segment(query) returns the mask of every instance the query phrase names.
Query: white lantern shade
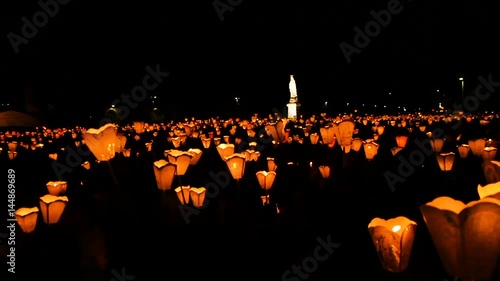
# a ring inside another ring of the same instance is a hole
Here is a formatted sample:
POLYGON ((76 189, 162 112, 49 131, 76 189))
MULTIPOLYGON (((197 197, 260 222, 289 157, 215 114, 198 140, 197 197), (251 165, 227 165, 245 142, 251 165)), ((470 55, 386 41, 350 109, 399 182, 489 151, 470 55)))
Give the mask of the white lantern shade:
POLYGON ((65 193, 67 189, 67 182, 65 181, 49 181, 46 185, 46 186, 50 195, 58 196, 62 193, 65 193))
POLYGON ((34 231, 36 227, 38 217, 39 209, 38 207, 34 207, 30 208, 22 207, 15 211, 15 217, 17 222, 21 229, 24 233, 30 233, 34 231))
POLYGON ((189 204, 190 198, 190 186, 181 186, 174 189, 180 202, 185 205, 185 204, 189 204))
POLYGON ((54 224, 58 223, 65 208, 68 202, 68 198, 65 196, 56 196, 48 194, 40 197, 40 207, 45 224, 54 224))
POLYGON ((233 179, 238 180, 242 178, 243 178, 245 169, 246 157, 244 154, 235 153, 225 158, 225 161, 230 172, 233 178, 233 179))
POLYGON ((189 194, 190 194, 191 201, 195 207, 200 208, 203 206, 206 194, 206 188, 204 187, 197 188, 195 187, 191 187, 190 190, 189 194))
POLYGON ((266 172, 268 171, 258 171, 256 174, 257 179, 261 188, 267 191, 268 190, 272 188, 274 181, 276 177, 276 172, 272 171, 266 172))

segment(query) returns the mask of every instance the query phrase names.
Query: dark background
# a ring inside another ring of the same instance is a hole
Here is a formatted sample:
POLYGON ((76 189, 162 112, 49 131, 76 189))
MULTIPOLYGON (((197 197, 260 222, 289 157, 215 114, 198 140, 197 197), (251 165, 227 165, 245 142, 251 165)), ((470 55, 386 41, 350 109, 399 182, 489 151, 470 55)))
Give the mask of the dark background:
MULTIPOLYGON (((460 76, 465 77, 465 94, 471 94, 478 83, 477 76, 493 73, 493 80, 497 79, 499 57, 496 36, 500 21, 487 1, 402 1, 403 12, 393 16, 390 23, 358 54, 352 55, 352 62, 348 64, 339 46, 342 41, 353 44, 355 26, 363 27, 373 19, 369 12, 387 8, 388 1, 274 1, 243 1, 225 14, 222 23, 211 1, 158 1, 106 2, 72 0, 61 6, 58 13, 26 44, 21 44, 19 53, 15 54, 7 36, 10 31, 20 35, 23 15, 31 20, 34 13, 42 9, 36 1, 18 1, 2 4, 1 15, 3 58, 0 62, 2 87, 0 99, 4 108, 30 111, 52 120, 86 120, 91 116, 101 118, 112 101, 141 83, 146 66, 160 64, 162 70, 171 73, 159 87, 149 94, 157 97, 155 106, 166 119, 198 116, 269 113, 275 108, 282 111, 289 98, 289 74, 295 74, 300 102, 304 113, 312 113, 320 111, 339 112, 365 106, 366 111, 382 110, 384 103, 395 110, 398 104, 411 110, 436 108, 440 101, 446 106, 460 101, 461 91, 460 76), (240 97, 240 107, 235 101, 234 97, 240 97)), ((144 119, 153 108, 151 101, 147 101, 131 114, 131 118, 144 119)), ((484 105, 491 107, 498 103, 495 96, 484 105)))

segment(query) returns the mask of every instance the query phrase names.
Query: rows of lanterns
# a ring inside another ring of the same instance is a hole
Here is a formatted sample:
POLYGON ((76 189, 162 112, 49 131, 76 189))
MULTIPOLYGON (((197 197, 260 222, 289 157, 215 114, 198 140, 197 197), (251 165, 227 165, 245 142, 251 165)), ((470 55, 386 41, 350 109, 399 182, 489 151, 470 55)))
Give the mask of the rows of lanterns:
MULTIPOLYGON (((478 185, 479 200, 466 204, 448 197, 439 197, 419 207, 445 269, 450 275, 459 277, 465 280, 488 280, 493 274, 500 252, 500 180, 483 186, 478 185)), ((408 266, 417 224, 408 218, 400 216, 386 220, 381 218, 375 218, 367 225, 383 268, 391 272, 403 272, 408 266)), ((67 190, 67 181, 52 181, 47 184, 48 194, 40 197, 40 207, 20 208, 14 213, 22 232, 34 232, 40 209, 46 224, 57 224, 68 202, 67 196, 61 196, 67 190)), ((348 153, 351 149, 358 152, 363 148, 367 159, 372 161, 377 154, 378 146, 376 139, 366 140, 351 137, 355 124, 349 120, 319 129, 321 134, 313 133, 309 135, 311 144, 315 145, 319 143, 333 147, 337 141, 344 152, 348 153)), ((201 149, 190 148, 186 151, 172 149, 164 152, 165 158, 152 163, 158 189, 162 191, 172 190, 174 178, 184 176, 189 167, 197 164, 203 153, 201 149)), ((98 161, 106 161, 114 157, 116 153, 122 153, 126 157, 130 157, 130 150, 125 148, 124 137, 119 134, 115 125, 109 123, 98 129, 90 129, 83 133, 83 139, 98 161)), ((250 148, 243 153, 235 153, 235 144, 229 143, 229 138, 223 137, 224 143, 218 138, 202 137, 203 148, 207 149, 214 143, 220 157, 226 164, 233 179, 239 181, 244 175, 246 162, 259 160, 260 152, 253 149, 257 144, 250 144, 250 148)), ((500 163, 495 160, 497 148, 488 146, 486 139, 476 139, 456 147, 461 158, 469 158, 469 152, 485 161, 500 167, 500 163)), ((173 188, 181 204, 190 204, 198 208, 203 206, 206 193, 206 187, 181 186, 173 188)), ((257 171, 256 176, 260 186, 266 192, 261 198, 264 205, 269 204, 269 190, 273 187, 277 166, 273 158, 267 158, 267 171, 257 171)), ((441 153, 445 139, 429 139, 441 171, 451 171, 455 160, 455 152, 441 153)), ((397 147, 391 149, 394 156, 405 147, 409 136, 396 136, 397 147)), ((326 179, 330 177, 330 167, 323 165, 318 167, 322 178, 326 179)), ((268 125, 265 130, 276 139, 280 139, 275 125, 268 125)), ((186 136, 178 137, 170 137, 175 149, 179 147, 186 136)), ((144 123, 138 121, 133 125, 139 131, 144 127, 144 123)), ((383 125, 374 128, 380 137, 384 132, 383 125)), ((9 143, 9 151, 12 155, 16 149, 16 143, 9 143)), ((83 164, 86 169, 90 169, 89 162, 83 164)), ((149 152, 152 144, 146 144, 149 152)), ((289 137, 283 141, 291 141, 289 137)), ((280 209, 276 206, 278 214, 280 209)))

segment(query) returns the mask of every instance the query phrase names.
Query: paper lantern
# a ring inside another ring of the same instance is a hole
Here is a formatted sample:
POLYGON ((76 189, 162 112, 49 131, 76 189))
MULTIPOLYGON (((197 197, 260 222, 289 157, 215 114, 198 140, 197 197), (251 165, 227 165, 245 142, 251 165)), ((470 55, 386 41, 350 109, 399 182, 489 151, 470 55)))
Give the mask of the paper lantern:
POLYGON ((326 179, 330 177, 330 174, 331 170, 329 166, 323 165, 321 166, 319 166, 319 170, 321 175, 323 179, 326 179))
POLYGON ((484 149, 486 145, 486 140, 484 139, 476 139, 474 140, 469 140, 468 143, 470 147, 472 153, 476 156, 481 156, 484 149))
POLYGON ((398 273, 404 271, 408 265, 411 253, 417 224, 405 217, 402 216, 386 220, 379 218, 375 218, 369 223, 368 228, 381 263, 382 267, 388 271, 398 273))
POLYGON ((442 149, 444 145, 444 139, 431 139, 430 141, 432 148, 435 153, 441 153, 442 149))
POLYGON ((233 178, 233 179, 238 180, 242 178, 243 178, 245 169, 246 158, 244 154, 240 154, 236 153, 238 154, 233 154, 225 158, 225 161, 230 172, 233 178))
POLYGON ((277 167, 276 162, 275 164, 275 159, 270 157, 268 157, 267 160, 268 171, 276 171, 277 167))
POLYGON ((172 163, 170 163, 163 159, 156 161, 153 164, 154 168, 154 172, 158 189, 163 191, 171 189, 174 177, 175 177, 176 165, 172 163))
POLYGON ((316 145, 318 143, 320 136, 316 133, 312 133, 314 134, 310 134, 309 137, 312 145, 316 145))
POLYGON ((335 138, 336 132, 335 133, 336 129, 334 126, 327 126, 329 127, 324 127, 320 128, 320 133, 323 143, 327 145, 333 143, 335 138))
POLYGON ((202 144, 205 149, 208 149, 210 147, 211 143, 211 139, 209 138, 202 138, 201 141, 202 139, 202 144))
POLYGON ((129 158, 131 155, 131 149, 123 149, 122 153, 124 157, 125 157, 129 158))
POLYGON ((89 161, 85 161, 85 162, 81 164, 83 168, 86 168, 84 169, 88 170, 92 167, 91 166, 89 161))
POLYGON ((193 157, 190 153, 178 150, 170 150, 167 152, 168 162, 172 163, 176 165, 176 174, 180 176, 185 175, 193 157))
POLYGON ((223 139, 226 144, 229 144, 230 142, 230 136, 226 135, 222 137, 224 138, 223 139))
POLYGON ((137 122, 137 121, 133 123, 133 127, 136 133, 139 134, 143 133, 145 130, 145 126, 144 122, 137 122))
POLYGON ((46 186, 50 195, 58 196, 62 193, 66 192, 67 186, 67 182, 65 181, 49 181, 46 185, 46 186))
POLYGON ((152 150, 152 142, 148 142, 146 143, 145 144, 146 150, 147 152, 151 152, 152 150))
POLYGON ((437 155, 436 156, 437 161, 439 166, 441 170, 447 172, 452 170, 455 158, 455 153, 451 152, 447 153, 441 153, 437 155))
POLYGON ((9 160, 12 160, 16 158, 17 156, 17 152, 13 151, 8 150, 10 151, 8 151, 8 156, 9 160))
POLYGON ((408 138, 408 136, 398 136, 394 137, 396 138, 397 147, 402 148, 404 148, 406 145, 408 138))
POLYGON ((171 138, 171 142, 174 148, 179 148, 181 144, 181 139, 178 137, 173 137, 175 138, 171 138))
POLYGON ((186 205, 184 204, 189 204, 190 196, 190 186, 181 186, 176 188, 175 188, 174 192, 175 191, 178 198, 181 203, 181 204, 186 205))
POLYGON ((83 133, 82 137, 88 147, 98 161, 107 161, 114 158, 115 154, 121 152, 124 147, 124 142, 122 137, 118 132, 118 127, 113 124, 107 124, 97 129, 90 129, 83 133))
POLYGON ((391 149, 391 152, 393 156, 395 156, 404 148, 399 147, 395 147, 391 149))
POLYGON ((273 186, 274 181, 276 177, 276 172, 272 171, 266 172, 268 171, 258 171, 256 174, 257 179, 261 188, 267 191, 273 186))
POLYGON ((15 211, 15 217, 17 222, 21 229, 24 233, 30 233, 34 231, 36 227, 38 217, 39 209, 38 207, 34 207, 30 208, 22 207, 15 211))
POLYGON ((206 188, 204 187, 197 188, 195 187, 191 187, 189 192, 191 200, 192 204, 193 202, 194 207, 200 208, 203 206, 206 194, 206 188))
POLYGON ((16 142, 18 141, 11 141, 13 142, 8 142, 8 150, 14 152, 17 150, 18 143, 16 142))
POLYGON ((483 169, 484 175, 486 179, 486 183, 494 183, 500 181, 500 162, 496 161, 490 161, 486 162, 483 162, 482 167, 483 165, 483 169))
POLYGON ((225 158, 233 154, 234 154, 235 149, 235 145, 233 144, 218 144, 216 148, 222 160, 225 160, 225 158))
POLYGON ((377 143, 371 142, 365 142, 363 148, 364 148, 365 156, 367 160, 372 160, 377 154, 379 145, 377 143))
POLYGON ((345 153, 349 153, 351 146, 352 139, 354 132, 355 126, 354 122, 353 122, 349 120, 344 120, 339 123, 335 128, 337 133, 337 138, 341 146, 345 148, 344 151, 345 153))
POLYGON ((260 152, 259 151, 251 150, 247 150, 244 152, 246 159, 247 162, 252 161, 258 161, 260 154, 260 152))
POLYGON ((352 148, 355 152, 359 152, 360 151, 362 146, 363 146, 363 141, 359 138, 354 138, 352 141, 352 145, 351 143, 352 148))
POLYGON ((56 153, 51 153, 47 156, 49 156, 49 158, 55 161, 57 161, 58 157, 58 154, 56 153))
POLYGON ((267 135, 272 137, 273 140, 279 143, 280 142, 281 142, 280 138, 277 131, 276 124, 269 124, 265 126, 265 130, 267 135))
POLYGON ((463 144, 458 146, 457 147, 459 154, 460 158, 464 159, 468 157, 470 149, 470 146, 467 144, 463 144))
POLYGON ((48 194, 40 197, 40 207, 44 221, 45 223, 50 225, 58 223, 65 208, 68 202, 68 198, 65 196, 56 196, 48 194))
POLYGON ((192 157, 190 163, 192 165, 196 165, 201 157, 202 153, 202 150, 195 148, 190 148, 188 151, 188 152, 192 157))
POLYGON ((500 247, 500 200, 488 197, 466 204, 448 197, 439 197, 420 207, 423 217, 442 262, 447 273, 452 276, 456 276, 464 280, 490 280, 496 265, 500 247))
POLYGON ((385 130, 385 127, 383 126, 377 126, 376 129, 376 131, 379 136, 383 134, 385 130))
POLYGON ((213 137, 214 144, 217 146, 221 144, 221 138, 219 137, 215 137, 214 139, 213 137))
POLYGON ((482 152, 482 157, 485 162, 491 161, 495 159, 497 151, 497 148, 493 147, 485 147, 482 152))
POLYGON ((484 186, 478 185, 478 194, 480 199, 487 197, 492 197, 496 199, 500 200, 500 180, 499 182, 491 183, 484 186))

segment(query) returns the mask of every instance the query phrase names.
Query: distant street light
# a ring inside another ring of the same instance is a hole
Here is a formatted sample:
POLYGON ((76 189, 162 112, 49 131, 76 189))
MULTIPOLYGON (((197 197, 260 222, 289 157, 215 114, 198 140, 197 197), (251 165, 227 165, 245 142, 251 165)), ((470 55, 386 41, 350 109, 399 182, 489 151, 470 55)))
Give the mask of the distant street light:
POLYGON ((464 100, 464 79, 465 78, 461 77, 460 76, 459 81, 461 81, 462 95, 462 100, 464 100))

